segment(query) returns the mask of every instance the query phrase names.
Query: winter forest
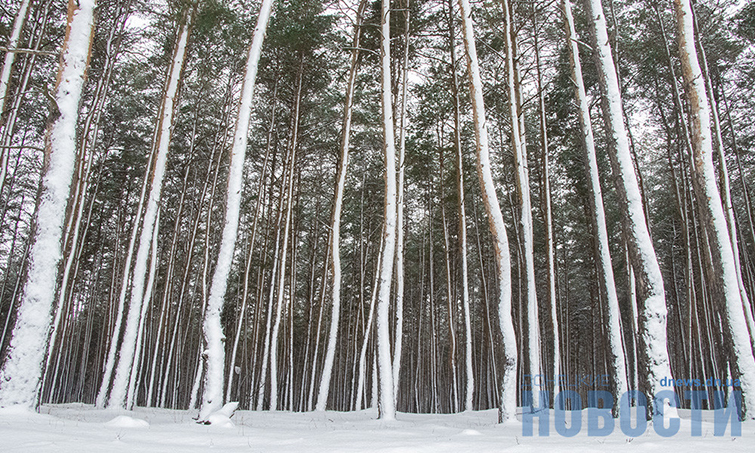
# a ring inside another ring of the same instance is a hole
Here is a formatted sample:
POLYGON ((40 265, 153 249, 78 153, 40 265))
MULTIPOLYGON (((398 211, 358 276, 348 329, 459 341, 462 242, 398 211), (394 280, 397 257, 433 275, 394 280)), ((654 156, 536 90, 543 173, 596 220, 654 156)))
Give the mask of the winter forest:
POLYGON ((374 407, 379 420, 395 420, 396 413, 441 414, 494 409, 504 426, 526 407, 555 407, 559 391, 574 390, 589 405, 588 391, 608 390, 616 405, 629 389, 646 396, 648 419, 665 410, 657 392, 675 390, 679 410, 692 407, 684 392, 701 388, 690 381, 712 379, 700 407, 711 408, 719 393, 741 393, 740 418, 755 418, 755 202, 755 2, 727 0, 243 0, 0 0, 0 407, 82 403, 103 409, 144 407, 189 410, 206 424, 228 402, 248 411, 358 411, 374 407))

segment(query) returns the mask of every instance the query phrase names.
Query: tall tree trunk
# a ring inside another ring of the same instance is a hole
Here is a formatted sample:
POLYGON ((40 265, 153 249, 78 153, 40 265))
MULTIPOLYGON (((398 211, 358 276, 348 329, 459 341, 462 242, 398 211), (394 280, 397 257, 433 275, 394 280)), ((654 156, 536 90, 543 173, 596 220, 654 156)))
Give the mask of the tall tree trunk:
MULTIPOLYGON (((627 235, 631 261, 639 280, 638 293, 641 309, 639 326, 642 346, 641 362, 645 369, 641 375, 644 380, 641 390, 653 398, 653 414, 663 413, 663 406, 653 396, 663 390, 661 379, 672 376, 667 349, 667 312, 663 279, 649 231, 623 117, 622 99, 608 35, 605 16, 601 0, 586 0, 585 5, 588 12, 601 92, 603 113, 609 144, 609 155, 614 175, 614 179, 627 235)), ((672 409, 666 416, 674 416, 672 409)))
POLYGON ((511 310, 511 265, 508 239, 492 176, 483 94, 483 89, 477 55, 469 0, 458 0, 463 21, 463 33, 469 69, 470 93, 472 102, 477 154, 477 168, 490 229, 493 241, 499 288, 498 294, 499 302, 499 320, 502 333, 504 364, 499 412, 499 422, 515 420, 516 410, 516 378, 518 354, 511 310))
POLYGON ((342 277, 340 251, 340 234, 341 214, 348 166, 352 111, 358 63, 360 41, 362 28, 362 20, 366 6, 366 0, 360 0, 354 27, 353 46, 349 76, 346 91, 339 163, 337 167, 336 184, 331 221, 331 237, 330 246, 331 262, 333 277, 331 319, 326 353, 316 406, 317 412, 326 410, 329 395, 339 329, 341 300, 341 283, 342 277))
POLYGON ((224 337, 220 316, 225 297, 227 282, 233 257, 238 228, 243 177, 243 169, 247 144, 254 89, 262 47, 273 4, 272 0, 263 0, 249 50, 234 135, 230 158, 225 219, 217 263, 213 277, 207 308, 204 314, 203 329, 207 357, 205 378, 199 419, 206 421, 210 414, 219 409, 223 403, 223 391, 225 358, 224 337))
POLYGON ((463 152, 461 138, 461 121, 459 91, 459 84, 456 67, 457 63, 455 44, 455 37, 453 7, 453 0, 448 0, 449 43, 451 59, 452 91, 454 106, 454 145, 456 153, 456 180, 459 202, 458 208, 459 220, 459 241, 458 246, 461 259, 461 269, 462 303, 464 318, 465 346, 465 360, 466 382, 464 406, 465 411, 473 411, 473 400, 475 384, 473 365, 472 336, 470 305, 467 246, 467 227, 465 207, 465 196, 463 162, 463 152))
POLYGON ((609 363, 612 377, 612 386, 615 408, 619 405, 620 398, 628 389, 625 354, 622 339, 620 319, 620 311, 616 289, 608 238, 608 234, 593 133, 579 55, 579 50, 570 0, 564 0, 561 5, 564 12, 572 75, 575 86, 575 94, 579 108, 579 119, 585 153, 585 161, 588 179, 588 188, 589 202, 592 213, 591 222, 596 236, 595 241, 596 246, 595 255, 601 290, 606 298, 609 363))
POLYGON ((263 200, 263 194, 266 179, 268 174, 267 169, 272 149, 272 133, 275 127, 277 94, 278 90, 278 81, 276 80, 273 91, 273 106, 271 114, 271 120, 268 129, 266 149, 259 181, 258 192, 258 196, 252 221, 252 230, 250 239, 243 280, 242 304, 240 312, 230 360, 229 373, 226 391, 226 400, 231 401, 232 390, 235 373, 236 362, 236 358, 243 325, 246 312, 247 302, 249 295, 249 283, 250 273, 254 255, 254 247, 256 240, 259 220, 262 214, 263 200))
POLYGON ((544 370, 546 377, 550 374, 549 380, 553 380, 553 395, 562 390, 562 383, 559 377, 561 366, 560 344, 556 284, 555 255, 555 241, 553 229, 553 219, 551 198, 549 153, 547 129, 547 123, 545 93, 542 80, 539 40, 538 17, 537 11, 533 11, 533 19, 535 23, 534 40, 536 63, 540 123, 542 162, 542 195, 543 219, 546 232, 546 252, 548 272, 548 298, 550 310, 550 317, 553 340, 551 344, 552 354, 550 370, 544 370))
POLYGON ((689 0, 674 0, 678 31, 679 49, 686 94, 690 104, 692 131, 691 139, 694 159, 692 169, 693 185, 711 244, 709 259, 716 285, 724 298, 724 311, 722 319, 731 349, 730 363, 734 374, 733 378, 738 378, 741 383, 742 398, 741 417, 746 417, 747 404, 755 391, 755 361, 743 307, 741 288, 725 214, 716 182, 712 158, 713 148, 709 100, 706 92, 704 79, 695 47, 693 18, 689 0))
POLYGON ((404 5, 405 11, 404 50, 402 68, 401 98, 399 115, 400 119, 399 132, 397 200, 396 229, 396 255, 395 259, 396 273, 396 306, 395 341, 394 345, 393 370, 394 400, 398 398, 398 391, 400 383, 400 374, 403 351, 403 322, 405 282, 404 251, 404 227, 405 169, 406 139, 406 116, 408 85, 409 42, 410 22, 410 0, 406 0, 404 5))
POLYGON ((381 94, 385 167, 385 202, 382 237, 383 241, 381 259, 379 263, 380 271, 378 288, 376 325, 377 337, 377 356, 379 389, 378 394, 378 418, 385 420, 395 420, 395 403, 389 327, 390 290, 392 282, 396 242, 396 155, 394 129, 393 106, 391 95, 390 11, 390 0, 382 0, 381 25, 382 34, 380 55, 381 59, 381 94))
MULTIPOLYGON (((720 181, 720 195, 729 231, 735 265, 745 317, 750 337, 751 345, 755 350, 755 320, 750 310, 750 303, 743 277, 738 243, 737 224, 733 207, 731 193, 729 173, 722 136, 718 105, 713 89, 712 78, 707 62, 706 52, 700 40, 695 17, 694 5, 689 4, 692 12, 693 30, 699 53, 699 65, 705 81, 706 92, 710 108, 714 148, 718 158, 720 181)), ((747 198, 746 189, 745 190, 745 198, 747 198)), ((735 133, 732 128, 732 135, 735 133)))
MULTIPOLYGON (((275 319, 271 330, 270 363, 270 411, 276 411, 278 398, 278 339, 283 310, 286 272, 286 266, 292 220, 292 213, 294 201, 294 184, 296 176, 296 153, 298 145, 298 135, 300 115, 301 98, 303 79, 304 63, 301 59, 297 77, 295 98, 292 113, 292 121, 291 141, 289 148, 289 163, 287 184, 285 186, 285 208, 285 214, 283 220, 282 244, 280 254, 280 266, 277 285, 277 300, 275 312, 275 319)), ((291 272, 295 271, 294 263, 292 263, 291 272)))
POLYGON ((191 28, 191 13, 187 13, 180 27, 173 56, 166 83, 163 100, 157 121, 154 145, 154 161, 150 171, 145 175, 145 179, 149 180, 150 190, 143 219, 131 285, 129 306, 125 329, 119 352, 119 357, 108 406, 125 407, 130 377, 136 357, 136 343, 145 293, 144 289, 152 237, 157 218, 171 137, 176 100, 184 65, 189 33, 191 28))
POLYGON ((0 406, 19 404, 35 406, 38 400, 38 392, 51 321, 51 311, 55 295, 58 267, 62 255, 61 244, 66 210, 76 159, 76 130, 80 100, 88 66, 94 27, 95 0, 69 0, 67 28, 55 93, 55 102, 52 121, 48 125, 45 150, 45 160, 36 216, 37 223, 30 252, 30 265, 6 361, 0 374, 0 406))
POLYGON ((64 311, 63 306, 69 304, 74 292, 69 290, 75 281, 78 268, 80 263, 79 258, 85 242, 96 196, 92 196, 89 205, 87 220, 84 221, 85 200, 88 193, 96 193, 102 174, 102 165, 99 172, 94 190, 91 189, 91 169, 94 159, 103 106, 107 99, 114 67, 121 48, 121 36, 130 12, 130 1, 119 6, 115 20, 107 37, 104 73, 97 82, 91 110, 86 117, 81 132, 78 169, 74 176, 74 188, 73 199, 70 203, 71 215, 67 222, 62 251, 66 257, 57 298, 58 299, 53 320, 42 382, 46 381, 45 376, 49 371, 57 338, 59 324, 64 311))
POLYGON ((534 377, 541 374, 540 365, 540 339, 534 263, 534 238, 532 220, 532 209, 529 182, 529 174, 524 122, 524 114, 521 103, 521 84, 518 66, 515 62, 516 50, 514 19, 509 0, 503 0, 503 7, 505 24, 504 29, 504 39, 506 43, 506 68, 511 131, 512 150, 516 169, 516 181, 521 229, 521 239, 523 251, 524 278, 526 317, 527 332, 526 339, 527 362, 532 384, 532 405, 539 408, 540 392, 544 390, 536 384, 540 381, 534 377))

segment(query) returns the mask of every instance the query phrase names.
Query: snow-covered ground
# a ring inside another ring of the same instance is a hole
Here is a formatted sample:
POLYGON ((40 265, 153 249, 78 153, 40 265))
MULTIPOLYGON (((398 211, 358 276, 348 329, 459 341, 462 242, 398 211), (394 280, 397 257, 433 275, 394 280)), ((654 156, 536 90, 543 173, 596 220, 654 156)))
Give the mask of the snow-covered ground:
MULTIPOLYGON (((179 452, 222 451, 267 452, 290 451, 315 452, 349 451, 358 452, 493 452, 510 451, 523 452, 578 451, 582 453, 605 451, 657 452, 702 451, 755 452, 755 421, 742 423, 742 436, 732 437, 728 427, 725 436, 714 437, 712 422, 702 422, 702 437, 692 437, 688 411, 681 411, 681 429, 675 436, 664 438, 655 433, 650 424, 643 435, 631 439, 623 434, 618 424, 611 435, 606 437, 588 437, 586 415, 580 433, 574 437, 564 438, 555 433, 552 412, 550 437, 523 437, 521 421, 503 426, 496 424, 497 412, 492 410, 451 415, 420 415, 399 413, 396 421, 387 423, 376 420, 376 412, 372 410, 350 413, 333 412, 317 413, 260 412, 238 411, 232 417, 232 423, 208 425, 197 424, 192 418, 197 412, 138 408, 132 411, 97 410, 87 404, 42 406, 40 414, 15 407, 0 409, 0 451, 5 452, 179 452)), ((712 420, 712 414, 704 413, 703 420, 712 420)))

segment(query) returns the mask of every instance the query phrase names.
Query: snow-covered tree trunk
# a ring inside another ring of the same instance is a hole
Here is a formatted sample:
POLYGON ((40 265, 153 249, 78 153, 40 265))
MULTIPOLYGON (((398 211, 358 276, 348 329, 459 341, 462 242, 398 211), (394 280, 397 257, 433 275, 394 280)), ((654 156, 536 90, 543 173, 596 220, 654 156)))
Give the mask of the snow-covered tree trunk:
POLYGON ((589 202, 592 213, 591 221, 596 237, 596 256, 601 289, 605 295, 606 301, 609 365, 611 371, 612 387, 615 404, 619 404, 620 398, 628 389, 625 355, 622 339, 619 304, 617 295, 608 239, 609 239, 597 161, 594 138, 579 54, 578 41, 573 20, 571 0, 566 0, 562 2, 573 83, 575 83, 575 94, 579 110, 578 116, 585 150, 585 164, 587 168, 589 202))
POLYGON ((524 113, 521 106, 520 82, 518 68, 515 62, 515 44, 513 17, 509 0, 502 1, 505 23, 503 32, 506 45, 506 80, 509 102, 509 112, 511 120, 511 134, 512 148, 516 169, 516 182, 519 201, 522 246, 525 275, 525 280, 522 284, 525 288, 526 326, 527 324, 526 347, 529 368, 527 368, 532 379, 532 404, 536 407, 540 406, 539 397, 542 390, 537 383, 542 381, 534 377, 541 374, 540 365, 540 337, 534 263, 534 236, 532 222, 532 209, 529 182, 529 174, 526 141, 524 133, 524 113))
MULTIPOLYGON (((130 12, 130 1, 118 8, 116 22, 110 29, 105 46, 104 74, 99 78, 94 92, 92 106, 83 123, 80 142, 80 158, 74 178, 74 186, 72 198, 69 204, 72 208, 65 230, 62 250, 66 259, 62 267, 62 273, 53 320, 42 382, 47 382, 46 377, 50 370, 59 331, 60 324, 66 302, 70 303, 71 293, 69 289, 75 279, 80 263, 79 259, 86 240, 94 202, 89 203, 88 214, 85 221, 85 196, 91 191, 91 173, 100 125, 100 120, 108 94, 116 61, 121 48, 121 37, 130 12)), ((96 192, 101 174, 101 169, 93 191, 96 192)))
MULTIPOLYGON (((690 2, 690 7, 692 11, 695 41, 698 45, 700 68, 704 77, 706 91, 710 109, 714 148, 718 158, 720 181, 720 194, 729 232, 743 307, 752 346, 755 350, 755 320, 750 310, 750 302, 743 277, 738 242, 738 229, 732 201, 730 180, 722 136, 718 105, 713 89, 710 71, 707 62, 706 52, 699 38, 699 34, 694 17, 695 13, 694 6, 690 2)), ((746 188, 744 192, 747 199, 746 188)))
MULTIPOLYGON (((639 280, 638 295, 641 308, 639 327, 642 346, 641 362, 644 366, 642 390, 651 397, 663 390, 661 379, 672 376, 667 349, 667 312, 663 279, 647 224, 641 194, 629 145, 623 114, 621 92, 608 34, 605 16, 601 0, 586 0, 585 4, 592 32, 592 42, 595 55, 602 101, 602 106, 609 144, 609 155, 620 205, 623 215, 632 264, 639 280)), ((663 409, 654 398, 653 413, 660 413, 663 409)))
POLYGON ((156 217, 151 240, 151 254, 147 282, 144 292, 144 299, 142 304, 134 350, 134 359, 127 387, 127 394, 124 407, 128 410, 132 410, 137 396, 137 390, 136 382, 139 371, 144 366, 140 357, 142 351, 146 318, 153 292, 155 277, 158 265, 158 243, 160 214, 159 209, 156 217))
POLYGON ((735 259, 726 219, 716 181, 715 170, 712 159, 713 149, 710 106, 704 79, 695 47, 693 18, 689 0, 674 0, 679 44, 679 51, 686 94, 690 105, 691 123, 691 138, 693 153, 693 185, 710 241, 710 258, 716 283, 724 298, 725 313, 722 317, 731 349, 730 364, 735 378, 740 379, 742 395, 742 418, 746 415, 747 405, 755 390, 755 360, 743 308, 742 297, 735 259))
POLYGON ((473 112, 475 131, 477 158, 477 168, 494 247, 499 288, 498 292, 499 302, 499 321, 502 334, 504 361, 499 413, 499 422, 514 421, 516 414, 516 378, 518 354, 511 310, 511 268, 508 238, 498 200, 492 175, 483 96, 483 88, 477 56, 470 6, 468 0, 458 0, 463 21, 463 35, 469 68, 470 90, 473 112))
POLYGON ((224 366, 225 358, 224 337, 220 320, 220 315, 224 301, 228 278, 233 257, 238 228, 243 177, 243 167, 247 144, 254 88, 262 47, 273 4, 273 0, 263 0, 249 50, 230 158, 225 220, 216 268, 213 276, 209 299, 204 316, 203 329, 206 346, 207 367, 202 398, 202 405, 199 416, 200 420, 206 420, 211 413, 221 408, 223 403, 224 366))
POLYGON ((473 411, 473 400, 475 384, 473 364, 471 317, 470 306, 467 248, 467 235, 463 162, 463 151, 461 139, 461 122, 459 90, 459 83, 456 68, 457 59, 456 55, 453 7, 453 0, 448 0, 449 42, 451 61, 452 89, 454 108, 454 145, 456 153, 456 180, 459 202, 458 208, 459 220, 459 238, 458 242, 459 252, 461 256, 462 302, 464 321, 465 343, 465 358, 466 384, 464 406, 465 411, 473 411))
POLYGON ((533 3, 533 19, 535 23, 534 40, 536 63, 539 111, 541 138, 542 166, 542 194, 543 218, 545 230, 547 266, 548 270, 548 296, 553 340, 551 344, 552 350, 552 361, 550 370, 543 370, 547 379, 553 380, 553 395, 560 392, 562 383, 559 377, 561 367, 560 342, 556 286, 555 253, 555 238, 553 227, 552 202, 550 180, 550 161, 548 141, 545 92, 543 84, 542 69, 540 55, 540 49, 538 36, 540 32, 537 25, 538 16, 533 3))
POLYGON ((46 143, 41 195, 36 214, 37 223, 31 248, 29 269, 6 362, 0 374, 0 406, 18 404, 33 406, 37 403, 40 380, 51 320, 51 310, 54 301, 59 263, 62 256, 61 244, 67 204, 77 153, 76 130, 80 100, 88 66, 94 27, 95 0, 68 1, 68 22, 55 93, 54 118, 48 127, 46 143))
POLYGON ((394 130, 393 107, 391 96, 390 10, 390 0, 382 0, 381 21, 382 34, 380 55, 381 59, 381 90, 385 169, 385 204, 382 235, 384 239, 383 242, 379 276, 376 319, 378 378, 379 383, 378 400, 378 415, 381 420, 395 420, 395 404, 389 326, 390 293, 392 281, 396 241, 396 155, 394 130))
POLYGON ((396 234, 395 271, 396 275, 395 314, 396 318, 395 327, 395 341, 394 345, 393 370, 394 399, 397 400, 400 383, 400 373, 402 361, 403 349, 404 294, 405 282, 404 257, 404 238, 405 172, 406 136, 406 117, 408 85, 409 40, 410 24, 410 0, 405 0, 404 8, 405 12, 404 49, 402 68, 401 97, 399 117, 399 134, 397 195, 396 234))
POLYGON ((118 362, 108 404, 108 406, 126 407, 130 376, 133 371, 136 351, 136 345, 145 293, 144 289, 148 271, 148 264, 152 242, 153 231, 157 220, 171 137, 176 100, 185 58, 188 39, 191 27, 190 12, 180 27, 165 87, 164 95, 157 122, 154 145, 154 162, 149 173, 145 173, 145 179, 149 180, 150 189, 143 218, 131 285, 127 320, 118 356, 118 362))
POLYGON ((357 72, 360 42, 362 27, 362 18, 367 4, 366 0, 360 0, 355 20, 351 64, 346 90, 340 154, 338 165, 331 223, 331 232, 330 251, 333 277, 331 317, 327 348, 318 394, 316 406, 316 411, 325 411, 329 394, 338 336, 341 300, 340 295, 342 278, 340 252, 340 232, 341 216, 348 166, 352 110, 357 72))

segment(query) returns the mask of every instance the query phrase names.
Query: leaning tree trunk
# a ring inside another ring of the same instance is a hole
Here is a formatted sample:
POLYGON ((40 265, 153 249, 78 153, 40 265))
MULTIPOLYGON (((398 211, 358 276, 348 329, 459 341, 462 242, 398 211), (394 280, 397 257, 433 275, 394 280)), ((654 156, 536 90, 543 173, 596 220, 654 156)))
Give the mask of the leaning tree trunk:
POLYGON ((348 166, 352 110, 356 80, 362 24, 362 19, 366 5, 366 0, 360 0, 355 22, 351 63, 345 98, 340 157, 337 170, 336 183, 331 224, 331 262, 333 277, 331 318, 327 349, 318 394, 316 406, 316 411, 322 411, 326 409, 329 393, 337 343, 340 315, 341 270, 340 247, 340 234, 341 214, 348 166))
MULTIPOLYGON (((694 6, 690 2, 690 8, 692 12, 693 30, 695 34, 694 40, 697 44, 700 58, 699 65, 705 80, 705 86, 709 104, 711 116, 714 148, 718 158, 720 181, 720 195, 729 230, 729 236, 731 241, 735 267, 737 274, 742 302, 744 309, 745 318, 750 336, 751 345, 755 350, 755 321, 751 312, 751 303, 748 296, 742 272, 738 242, 738 229, 732 201, 728 167, 725 154, 717 101, 713 91, 712 78, 707 62, 706 52, 699 38, 699 33, 696 25, 694 6)), ((732 129, 732 137, 735 131, 732 129)))
POLYGON ((154 162, 150 172, 145 174, 145 179, 149 180, 150 190, 141 227, 139 242, 130 289, 130 300, 123 338, 120 346, 117 365, 108 405, 125 408, 130 379, 134 366, 136 346, 143 302, 145 297, 144 286, 148 271, 147 265, 149 260, 153 232, 157 219, 173 124, 173 118, 181 75, 184 65, 187 44, 191 26, 191 17, 189 13, 186 20, 181 25, 166 83, 163 100, 157 122, 154 145, 154 162))
POLYGON ((690 106, 693 158, 692 173, 693 185, 710 241, 710 252, 707 256, 717 288, 723 296, 725 312, 722 318, 731 349, 730 363, 733 373, 733 378, 738 378, 741 384, 742 397, 741 418, 746 416, 746 405, 755 390, 755 362, 742 303, 742 298, 731 239, 727 227, 727 221, 716 182, 715 170, 712 159, 713 150, 710 106, 706 91, 704 79, 695 48, 693 19, 689 0, 674 0, 678 30, 679 50, 685 89, 690 106))
POLYGON ((53 109, 53 120, 48 124, 41 191, 36 215, 37 223, 30 254, 30 265, 8 353, 8 358, 0 374, 0 406, 19 404, 34 406, 38 400, 38 391, 51 320, 51 311, 54 301, 59 262, 62 256, 61 246, 63 227, 76 158, 76 130, 80 100, 88 66, 94 27, 95 0, 68 1, 68 23, 58 76, 53 109))
POLYGON ((470 92, 472 103, 475 132, 477 157, 477 168, 482 191, 483 201, 487 212, 490 230, 492 235, 498 276, 499 318, 503 344, 504 364, 499 412, 499 422, 514 421, 516 414, 516 378, 518 354, 511 310, 511 265, 508 239, 492 175, 483 96, 483 88, 477 56, 470 5, 468 0, 459 0, 463 24, 463 34, 469 70, 470 92))
POLYGON ((220 316, 225 297, 226 288, 234 251, 238 228, 243 177, 243 167, 247 143, 254 88, 263 41, 273 6, 272 0, 263 0, 248 55, 245 76, 242 86, 241 98, 230 159, 225 220, 217 263, 212 281, 208 303, 204 315, 203 331, 206 344, 206 371, 199 420, 206 420, 210 414, 221 407, 223 402, 224 364, 225 360, 224 339, 220 316))
POLYGON ((391 93, 390 13, 390 0, 382 0, 381 26, 382 34, 380 55, 381 57, 382 113, 384 140, 385 174, 385 205, 383 225, 383 249, 380 264, 380 274, 378 288, 376 325, 377 337, 377 354, 379 387, 378 396, 378 415, 381 420, 395 420, 395 403, 390 343, 389 322, 390 294, 392 280, 396 241, 396 157, 393 112, 391 93))
MULTIPOLYGON (((667 348, 667 311, 663 278, 648 228, 640 190, 628 140, 627 132, 624 121, 621 94, 618 79, 608 35, 605 16, 601 0, 586 0, 585 5, 589 15, 603 110, 609 144, 609 154, 629 247, 631 261, 638 278, 638 293, 641 309, 639 324, 642 347, 641 362, 644 366, 642 390, 653 397, 665 388, 660 384, 663 377, 672 377, 667 348)), ((653 399, 653 413, 658 414, 663 410, 659 400, 653 399)))
POLYGON ((585 151, 585 163, 588 176, 588 184, 589 202, 592 213, 591 221, 596 237, 596 247, 595 256, 597 264, 601 289, 606 298, 609 365, 611 372, 614 403, 618 405, 619 399, 628 389, 625 354, 622 342, 620 311, 616 289, 608 239, 608 234, 594 140, 589 111, 589 106, 584 85, 576 33, 570 0, 563 0, 562 5, 565 21, 572 75, 575 85, 575 93, 579 109, 579 119, 585 151))

